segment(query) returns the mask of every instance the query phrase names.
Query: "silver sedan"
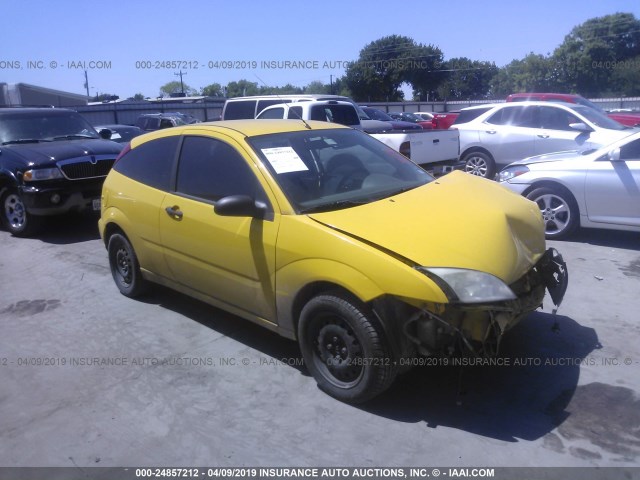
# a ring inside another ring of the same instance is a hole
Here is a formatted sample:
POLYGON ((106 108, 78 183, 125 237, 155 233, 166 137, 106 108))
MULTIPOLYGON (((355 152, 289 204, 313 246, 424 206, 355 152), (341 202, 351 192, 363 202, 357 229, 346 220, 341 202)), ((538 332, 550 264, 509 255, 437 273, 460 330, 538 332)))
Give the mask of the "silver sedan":
POLYGON ((640 131, 598 150, 582 152, 567 152, 536 156, 513 163, 501 171, 498 178, 502 185, 528 198, 538 204, 546 225, 545 230, 547 239, 555 239, 566 237, 579 226, 583 227, 640 231, 640 131))
POLYGON ((612 120, 597 110, 584 106, 572 104, 537 101, 482 105, 463 109, 452 126, 460 131, 460 158, 465 164, 465 172, 493 179, 499 169, 515 161, 535 155, 572 150, 585 150, 602 147, 631 134, 633 130, 612 120))

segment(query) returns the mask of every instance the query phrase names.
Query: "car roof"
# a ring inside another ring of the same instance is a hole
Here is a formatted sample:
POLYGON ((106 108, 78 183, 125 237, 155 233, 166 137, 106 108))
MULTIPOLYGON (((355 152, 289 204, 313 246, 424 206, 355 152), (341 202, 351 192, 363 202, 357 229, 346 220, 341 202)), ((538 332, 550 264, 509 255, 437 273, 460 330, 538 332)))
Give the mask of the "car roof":
POLYGON ((246 119, 244 120, 232 120, 209 122, 205 122, 158 130, 134 138, 131 143, 132 148, 140 144, 153 139, 174 135, 178 135, 197 132, 226 133, 231 136, 236 136, 249 137, 268 134, 303 131, 309 131, 309 126, 314 130, 350 129, 350 127, 336 124, 332 124, 322 121, 316 121, 310 120, 305 122, 289 119, 273 119, 266 120, 246 119))
POLYGON ((70 112, 75 112, 74 110, 62 108, 36 107, 10 107, 4 108, 0 108, 0 115, 7 114, 14 114, 18 113, 28 115, 39 115, 43 113, 56 115, 57 114, 67 114, 70 112))
POLYGON ((518 106, 543 106, 547 107, 552 106, 563 106, 569 108, 573 110, 578 107, 582 106, 574 103, 560 102, 536 101, 524 101, 522 102, 506 102, 490 104, 484 104, 476 105, 468 107, 461 109, 461 111, 467 111, 482 108, 489 108, 491 109, 501 107, 510 108, 514 108, 518 106))

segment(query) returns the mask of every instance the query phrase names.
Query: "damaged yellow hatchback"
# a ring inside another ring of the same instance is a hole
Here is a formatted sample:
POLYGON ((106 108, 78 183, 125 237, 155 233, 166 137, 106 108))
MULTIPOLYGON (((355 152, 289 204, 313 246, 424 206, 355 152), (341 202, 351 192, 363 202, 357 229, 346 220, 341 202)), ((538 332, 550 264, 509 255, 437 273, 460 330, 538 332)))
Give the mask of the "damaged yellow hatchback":
POLYGON ((544 227, 538 206, 493 182, 457 171, 436 180, 405 157, 361 131, 322 122, 248 120, 189 125, 138 136, 123 151, 104 183, 99 224, 115 282, 122 294, 133 297, 142 293, 149 282, 162 284, 267 327, 298 342, 307 367, 323 390, 342 401, 363 402, 388 389, 398 372, 419 355, 495 355, 503 334, 525 315, 539 307, 548 288, 556 306, 561 302, 567 283, 566 266, 555 250, 545 250, 544 227))

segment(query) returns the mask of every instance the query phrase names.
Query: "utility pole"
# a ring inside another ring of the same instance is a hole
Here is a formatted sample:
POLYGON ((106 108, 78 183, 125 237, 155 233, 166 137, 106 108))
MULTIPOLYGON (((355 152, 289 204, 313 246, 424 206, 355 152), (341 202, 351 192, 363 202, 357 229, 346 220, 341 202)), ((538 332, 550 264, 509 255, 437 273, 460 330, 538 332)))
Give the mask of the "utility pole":
POLYGON ((85 77, 85 81, 84 85, 86 89, 87 100, 91 99, 90 98, 89 88, 88 79, 88 75, 86 69, 84 72, 85 77))
POLYGON ((182 95, 184 96, 185 91, 184 93, 183 75, 187 75, 187 72, 182 72, 181 69, 178 73, 174 73, 174 75, 179 76, 180 76, 181 90, 182 95))

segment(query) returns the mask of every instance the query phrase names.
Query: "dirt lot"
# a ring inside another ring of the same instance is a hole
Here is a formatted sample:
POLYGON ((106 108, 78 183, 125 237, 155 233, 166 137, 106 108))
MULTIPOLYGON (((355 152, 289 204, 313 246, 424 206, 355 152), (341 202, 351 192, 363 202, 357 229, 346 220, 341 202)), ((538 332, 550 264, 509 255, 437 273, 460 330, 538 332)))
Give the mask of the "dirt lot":
POLYGON ((37 239, 17 239, 0 230, 0 332, 0 466, 304 466, 308 465, 333 466, 637 466, 640 452, 640 235, 617 232, 585 231, 571 241, 551 243, 565 255, 570 271, 569 291, 556 318, 549 307, 526 318, 505 340, 501 366, 422 366, 399 378, 390 391, 361 408, 343 404, 320 392, 300 361, 297 345, 231 315, 160 287, 141 300, 126 299, 114 286, 93 218, 69 217, 52 224, 48 233, 37 239))

